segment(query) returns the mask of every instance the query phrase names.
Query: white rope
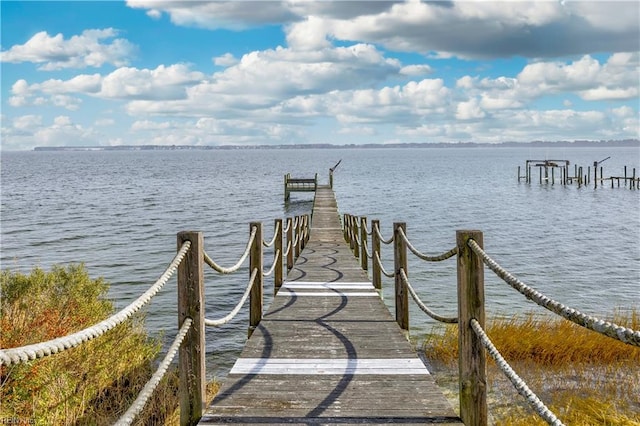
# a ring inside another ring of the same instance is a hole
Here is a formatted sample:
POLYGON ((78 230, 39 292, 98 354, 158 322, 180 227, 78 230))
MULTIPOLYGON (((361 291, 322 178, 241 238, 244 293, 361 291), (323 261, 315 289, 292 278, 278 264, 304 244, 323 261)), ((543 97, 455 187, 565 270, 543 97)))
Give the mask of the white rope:
POLYGON ((387 240, 385 240, 382 236, 378 227, 375 227, 375 231, 377 235, 380 242, 386 245, 390 244, 394 241, 394 237, 393 235, 387 240))
POLYGON ((274 231, 274 234, 272 240, 269 242, 268 243, 263 241, 262 243, 264 247, 268 247, 272 246, 275 242, 279 232, 280 232, 280 222, 278 222, 274 231))
POLYGON ((368 246, 368 241, 365 240, 364 247, 365 255, 366 255, 368 259, 373 259, 373 257, 372 253, 370 253, 368 246))
POLYGON ((286 226, 283 230, 283 233, 287 233, 291 227, 292 223, 292 221, 287 221, 287 225, 286 226))
POLYGON ((374 253, 375 257, 375 260, 382 273, 389 278, 394 278, 395 276, 395 272, 393 273, 388 273, 384 268, 381 262, 378 251, 374 253))
POLYGON ((278 249, 274 257, 274 260, 271 267, 267 272, 263 272, 262 275, 265 277, 269 276, 274 272, 275 268, 280 260, 281 262, 280 255, 280 250, 278 249))
POLYGON ((595 317, 586 315, 574 309, 560 303, 550 298, 528 286, 505 270, 486 253, 474 240, 470 239, 468 245, 496 275, 533 302, 566 319, 586 328, 631 345, 640 346, 640 331, 636 331, 610 322, 604 321, 595 317))
POLYGON ((234 318, 244 304, 248 297, 253 286, 258 272, 257 268, 252 271, 249 281, 249 283, 242 297, 238 303, 230 313, 224 317, 219 319, 213 320, 204 318, 204 325, 209 326, 218 327, 227 323, 234 318))
POLYGON ((284 253, 283 256, 287 256, 291 250, 292 249, 292 245, 291 241, 288 241, 287 244, 287 248, 284 253))
POLYGON ((19 364, 61 352, 79 345, 100 336, 121 324, 144 306, 159 292, 176 270, 191 246, 191 242, 185 241, 171 263, 159 279, 144 293, 128 306, 110 317, 88 328, 66 336, 47 341, 20 347, 0 350, 0 365, 6 365, 19 364))
POLYGON ((549 424, 555 426, 565 426, 546 406, 517 374, 504 359, 484 331, 476 319, 470 319, 470 325, 500 369, 511 382, 520 395, 524 397, 537 414, 549 424))
POLYGON ((209 257, 205 250, 203 253, 204 261, 212 268, 216 271, 221 274, 230 274, 236 272, 244 262, 250 253, 251 248, 256 236, 257 231, 257 227, 252 227, 249 239, 247 243, 245 251, 240 258, 236 264, 228 268, 223 267, 219 265, 209 257))
POLYGON ((457 246, 448 251, 442 254, 434 256, 430 256, 422 253, 415 248, 409 240, 404 232, 403 228, 399 228, 399 232, 402 238, 411 252, 419 258, 425 261, 436 262, 445 260, 456 255, 458 251, 457 246))
POLYGON ((133 403, 120 419, 114 424, 117 426, 127 426, 132 424, 137 416, 141 413, 149 399, 168 370, 169 367, 180 347, 192 324, 192 318, 186 318, 173 343, 168 350, 167 354, 156 371, 145 385, 141 392, 133 403))
POLYGON ((401 278, 407 288, 413 299, 421 310, 426 314, 435 320, 445 323, 454 324, 458 323, 458 317, 444 317, 437 314, 431 310, 420 300, 415 291, 411 285, 404 269, 402 267, 400 270, 401 278))

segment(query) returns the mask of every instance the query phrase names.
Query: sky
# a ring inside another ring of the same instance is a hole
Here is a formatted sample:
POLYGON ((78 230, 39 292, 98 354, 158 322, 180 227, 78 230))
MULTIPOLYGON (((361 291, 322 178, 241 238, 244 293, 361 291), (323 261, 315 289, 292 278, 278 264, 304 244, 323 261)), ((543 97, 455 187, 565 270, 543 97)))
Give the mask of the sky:
POLYGON ((28 150, 38 146, 189 145, 238 145, 478 142, 639 139, 640 135, 640 2, 636 1, 405 1, 150 1, 1 1, 1 150, 28 150))

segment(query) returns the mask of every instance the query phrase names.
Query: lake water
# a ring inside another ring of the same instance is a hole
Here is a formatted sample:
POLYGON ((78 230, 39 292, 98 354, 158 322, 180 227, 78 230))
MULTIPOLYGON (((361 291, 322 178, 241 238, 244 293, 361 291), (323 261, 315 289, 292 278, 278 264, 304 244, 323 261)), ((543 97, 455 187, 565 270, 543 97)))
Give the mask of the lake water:
MULTIPOLYGON (((290 203, 283 202, 283 174, 311 178, 316 172, 326 183, 330 166, 343 159, 333 178, 340 212, 380 219, 384 237, 390 236, 393 222, 406 222, 408 236, 419 250, 434 255, 454 247, 456 229, 478 229, 484 232, 485 251, 521 280, 561 302, 593 315, 609 315, 616 309, 640 308, 640 191, 607 186, 600 188, 539 184, 536 170, 532 184, 517 181, 517 167, 529 159, 566 159, 585 167, 610 156, 604 164, 605 176, 621 175, 625 165, 640 172, 640 150, 636 148, 602 147, 594 148, 478 148, 380 149, 322 149, 160 151, 39 152, 3 152, 1 158, 1 267, 27 272, 36 266, 84 262, 93 277, 103 276, 111 285, 110 295, 121 309, 155 282, 175 254, 177 231, 198 230, 204 233, 206 251, 224 267, 233 264, 244 250, 251 220, 264 222, 264 239, 271 239, 274 219, 309 213, 312 206, 312 193, 294 193, 290 203)), ((409 276, 417 292, 436 312, 455 315, 455 259, 428 265, 410 256, 409 276)), ((209 376, 224 376, 243 346, 249 319, 246 308, 232 324, 207 331, 207 367, 209 376)), ((206 271, 206 310, 208 318, 220 318, 233 307, 247 285, 247 265, 237 274, 225 277, 206 271)), ((160 333, 167 342, 176 334, 176 284, 173 278, 147 309, 147 327, 154 335, 160 333)), ((488 315, 542 311, 486 270, 486 294, 488 315)), ((431 328, 432 322, 413 306, 411 314, 412 336, 418 339, 431 328)), ((390 268, 392 264, 392 248, 383 246, 383 262, 390 268)), ((392 300, 392 280, 384 282, 387 304, 392 300)), ((272 279, 268 277, 265 304, 270 304, 272 279)), ((270 266, 272 253, 266 250, 265 265, 270 266)))

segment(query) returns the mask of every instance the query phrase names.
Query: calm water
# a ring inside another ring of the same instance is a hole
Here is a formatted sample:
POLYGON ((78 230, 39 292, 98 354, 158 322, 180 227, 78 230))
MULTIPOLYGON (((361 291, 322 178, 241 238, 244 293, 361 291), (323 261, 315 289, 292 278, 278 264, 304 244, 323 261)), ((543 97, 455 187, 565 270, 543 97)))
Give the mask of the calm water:
MULTIPOLYGON (((326 181, 329 168, 342 159, 334 179, 340 212, 380 219, 383 235, 390 236, 393 222, 407 222, 407 235, 422 252, 436 254, 454 247, 456 229, 482 229, 487 252, 517 277, 561 302, 593 315, 609 314, 615 309, 640 308, 640 191, 620 189, 517 183, 517 167, 527 159, 565 159, 585 167, 606 157, 605 176, 622 174, 624 164, 640 171, 640 150, 632 148, 524 148, 378 149, 103 152, 4 152, 1 157, 1 267, 27 272, 35 266, 48 268, 53 264, 84 262, 93 277, 103 276, 111 285, 110 295, 121 309, 155 282, 175 253, 176 233, 184 229, 204 232, 206 251, 221 265, 233 264, 244 250, 250 221, 265 222, 265 239, 272 237, 273 219, 311 212, 312 194, 294 193, 289 204, 283 203, 283 174, 310 178, 317 172, 326 181)), ((427 264, 411 259, 408 270, 414 287, 431 307, 443 314, 455 314, 455 260, 427 264)), ((224 375, 244 344, 248 314, 244 310, 233 324, 207 331, 208 374, 224 375)), ((248 274, 247 266, 238 274, 225 277, 206 272, 206 315, 214 319, 227 313, 243 292, 248 274)), ((162 332, 167 342, 176 333, 176 284, 173 278, 147 309, 147 325, 152 334, 162 332)), ((487 271, 486 292, 489 315, 540 310, 487 271)), ((412 335, 418 338, 432 326, 417 309, 412 314, 412 335)), ((391 248, 383 256, 386 265, 392 266, 391 248)), ((388 279, 384 295, 390 296, 392 284, 388 279)), ((265 265, 270 265, 271 253, 266 253, 265 265)))

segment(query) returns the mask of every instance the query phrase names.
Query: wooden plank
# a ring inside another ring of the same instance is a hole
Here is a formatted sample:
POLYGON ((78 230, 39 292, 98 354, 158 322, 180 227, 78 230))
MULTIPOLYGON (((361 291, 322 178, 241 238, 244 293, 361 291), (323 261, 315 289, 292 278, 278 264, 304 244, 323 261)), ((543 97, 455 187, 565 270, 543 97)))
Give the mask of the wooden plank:
POLYGON ((318 185, 314 202, 310 238, 260 323, 255 329, 219 392, 199 424, 327 424, 426 423, 463 425, 408 341, 344 239, 335 196, 329 187, 318 185))

